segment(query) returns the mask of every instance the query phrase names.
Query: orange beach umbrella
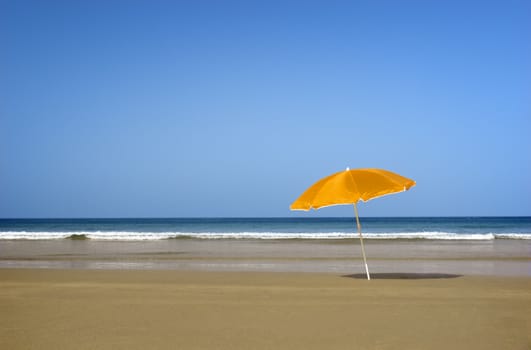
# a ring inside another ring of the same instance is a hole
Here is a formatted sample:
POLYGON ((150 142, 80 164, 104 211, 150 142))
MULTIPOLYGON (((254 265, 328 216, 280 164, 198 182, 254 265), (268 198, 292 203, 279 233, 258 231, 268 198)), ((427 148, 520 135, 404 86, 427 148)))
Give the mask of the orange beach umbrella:
POLYGON ((357 225, 367 277, 370 281, 370 276, 366 259, 357 206, 357 202, 361 200, 365 202, 372 199, 390 194, 406 191, 416 184, 415 181, 402 176, 387 170, 370 168, 366 169, 355 169, 351 170, 348 167, 346 170, 328 176, 318 181, 310 187, 296 200, 290 206, 290 210, 302 210, 307 211, 311 209, 318 209, 327 206, 353 204, 357 225))

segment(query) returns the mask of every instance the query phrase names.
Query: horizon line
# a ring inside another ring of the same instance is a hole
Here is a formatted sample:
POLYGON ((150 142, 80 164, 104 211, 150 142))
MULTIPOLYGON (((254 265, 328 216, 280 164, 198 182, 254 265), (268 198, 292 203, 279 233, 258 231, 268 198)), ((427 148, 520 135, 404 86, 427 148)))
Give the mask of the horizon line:
MULTIPOLYGON (((159 216, 143 216, 135 217, 131 216, 125 217, 90 217, 85 217, 0 217, 0 220, 103 220, 141 219, 332 219, 345 218, 350 219, 355 217, 351 216, 313 216, 309 217, 295 216, 177 216, 173 217, 159 216)), ((531 215, 452 215, 434 216, 430 215, 412 216, 377 216, 368 215, 359 217, 366 218, 526 218, 531 217, 531 215)))

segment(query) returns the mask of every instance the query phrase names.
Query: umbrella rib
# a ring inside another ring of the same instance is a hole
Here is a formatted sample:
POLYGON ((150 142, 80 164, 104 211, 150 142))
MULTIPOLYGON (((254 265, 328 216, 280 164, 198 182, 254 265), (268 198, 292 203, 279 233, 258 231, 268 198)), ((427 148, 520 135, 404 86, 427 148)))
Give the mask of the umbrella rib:
POLYGON ((384 197, 390 195, 407 191, 407 190, 404 186, 404 189, 398 190, 393 192, 385 193, 381 195, 374 196, 366 200, 360 199, 365 203, 374 199, 384 197))
MULTIPOLYGON (((318 188, 316 192, 312 198, 312 202, 310 203, 313 203, 313 201, 319 194, 323 189, 327 179, 328 179, 338 174, 339 173, 335 173, 322 179, 317 182, 322 182, 320 187, 318 188)), ((337 204, 333 204, 329 205, 321 206, 317 208, 314 207, 313 204, 310 204, 310 209, 312 209, 316 210, 320 208, 325 207, 336 205, 339 205, 337 204)))
POLYGON ((356 191, 357 191, 359 198, 351 204, 356 204, 361 198, 361 193, 358 187, 353 175, 352 176, 352 172, 347 170, 349 174, 350 178, 351 179, 356 191))
MULTIPOLYGON (((413 182, 412 186, 407 187, 404 185, 402 189, 391 192, 385 193, 381 195, 374 196, 366 200, 362 199, 363 202, 365 203, 373 199, 380 198, 389 195, 404 192, 408 190, 410 188, 416 185, 416 182, 412 180, 405 178, 408 180, 413 182)), ((366 169, 369 171, 374 174, 380 175, 394 184, 396 183, 396 180, 394 179, 388 174, 384 172, 373 171, 378 169, 366 169)))
MULTIPOLYGON (((378 174, 384 177, 390 181, 394 183, 396 182, 390 175, 384 172, 378 174)), ((412 187, 416 184, 415 181, 406 178, 404 179, 406 179, 413 182, 413 185, 408 188, 412 187)), ((393 193, 397 193, 402 192, 407 190, 406 186, 404 186, 404 190, 402 191, 393 192, 393 193)), ((400 177, 405 178, 401 176, 397 174, 394 175, 398 175, 400 177)), ((375 173, 372 169, 371 172, 375 173)))
MULTIPOLYGON (((324 186, 324 181, 323 183, 318 189, 312 199, 312 203, 313 203, 313 201, 319 194, 322 190, 324 186)), ((320 208, 321 208, 321 207, 315 208, 311 203, 310 208, 311 209, 312 209, 316 210, 320 208)), ((323 207, 325 206, 321 206, 323 207)))

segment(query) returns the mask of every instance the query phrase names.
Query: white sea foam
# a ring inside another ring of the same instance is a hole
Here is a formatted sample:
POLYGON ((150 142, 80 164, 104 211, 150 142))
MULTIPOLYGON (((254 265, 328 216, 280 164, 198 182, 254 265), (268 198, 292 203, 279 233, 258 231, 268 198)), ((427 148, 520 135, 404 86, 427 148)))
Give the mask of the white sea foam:
POLYGON ((531 239, 531 233, 498 233, 500 234, 495 234, 495 237, 499 239, 523 239, 528 240, 526 239, 531 239))
POLYGON ((44 240, 61 239, 66 238, 74 234, 79 234, 72 232, 37 232, 15 231, 4 231, 0 233, 0 239, 7 240, 44 240))
POLYGON ((416 239, 439 240, 492 240, 496 238, 496 235, 489 233, 464 234, 460 233, 437 232, 414 232, 410 233, 370 233, 364 234, 364 238, 371 239, 416 239))
MULTIPOLYGON (((48 240, 74 238, 85 238, 95 240, 134 241, 146 241, 176 238, 219 239, 251 239, 274 240, 295 239, 324 240, 356 239, 360 236, 355 232, 237 232, 161 232, 97 231, 51 232, 12 231, 0 232, 0 240, 48 240)), ((363 233, 364 239, 385 240, 412 240, 416 239, 437 240, 477 240, 512 239, 531 239, 531 233, 475 233, 429 232, 385 233, 370 233, 363 233)))
POLYGON ((170 238, 175 236, 175 233, 141 232, 136 232, 100 231, 93 231, 55 232, 43 232, 21 231, 7 231, 5 232, 0 232, 0 239, 7 240, 48 240, 72 238, 85 238, 97 240, 137 241, 140 240, 158 240, 170 238))

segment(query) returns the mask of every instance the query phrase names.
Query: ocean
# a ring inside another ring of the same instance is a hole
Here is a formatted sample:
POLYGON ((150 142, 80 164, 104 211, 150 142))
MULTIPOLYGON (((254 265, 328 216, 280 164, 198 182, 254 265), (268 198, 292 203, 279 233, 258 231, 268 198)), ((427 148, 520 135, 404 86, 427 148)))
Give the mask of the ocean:
MULTIPOLYGON (((72 239, 125 241, 139 241, 187 238, 206 239, 247 239, 266 240, 299 239, 315 240, 350 239, 358 237, 354 218, 129 218, 121 219, 0 219, 0 240, 49 240, 72 239)), ((361 219, 362 231, 365 239, 374 240, 481 240, 485 241, 499 239, 524 240, 531 239, 531 217, 367 217, 361 219)))

